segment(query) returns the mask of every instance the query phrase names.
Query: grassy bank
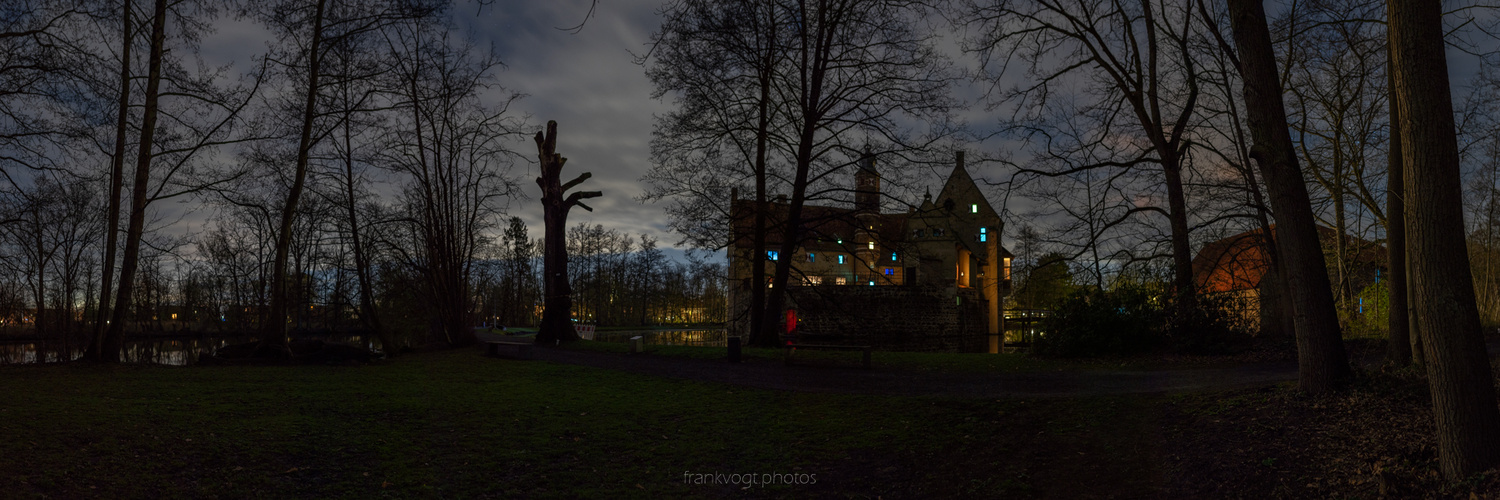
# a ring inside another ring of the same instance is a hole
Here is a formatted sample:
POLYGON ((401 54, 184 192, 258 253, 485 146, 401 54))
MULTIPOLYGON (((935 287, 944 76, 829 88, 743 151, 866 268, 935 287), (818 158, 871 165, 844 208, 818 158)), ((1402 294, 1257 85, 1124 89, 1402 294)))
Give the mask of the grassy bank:
POLYGON ((582 367, 491 359, 466 350, 408 356, 383 365, 348 367, 7 367, 0 373, 0 469, 0 482, 7 497, 517 497, 587 496, 602 497, 835 495, 901 496, 1042 494, 1067 495, 1083 487, 1069 477, 1086 472, 1130 496, 1149 492, 1152 433, 1144 429, 1153 399, 1022 400, 990 401, 787 393, 633 375, 582 367), (750 487, 684 484, 685 473, 804 473, 817 484, 750 487))

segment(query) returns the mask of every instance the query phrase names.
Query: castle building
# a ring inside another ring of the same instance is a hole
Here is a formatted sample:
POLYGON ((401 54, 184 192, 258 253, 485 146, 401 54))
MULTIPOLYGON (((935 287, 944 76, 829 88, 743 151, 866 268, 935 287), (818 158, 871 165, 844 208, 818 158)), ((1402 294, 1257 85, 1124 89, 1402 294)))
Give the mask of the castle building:
MULTIPOLYGON (((862 342, 890 349, 968 351, 983 350, 988 336, 1003 332, 1002 299, 1010 292, 1010 253, 1000 243, 1004 223, 967 172, 961 151, 947 180, 935 199, 930 193, 918 204, 906 204, 907 210, 882 213, 882 179, 872 155, 861 158, 854 179, 854 201, 851 207, 804 205, 798 248, 790 255, 779 254, 789 207, 783 196, 764 204, 767 222, 767 267, 761 282, 770 284, 777 260, 789 259, 792 271, 787 307, 798 311, 800 336, 862 342)), ((728 251, 730 282, 730 333, 747 334, 750 289, 754 282, 751 258, 756 201, 734 198, 731 207, 732 236, 728 251)))

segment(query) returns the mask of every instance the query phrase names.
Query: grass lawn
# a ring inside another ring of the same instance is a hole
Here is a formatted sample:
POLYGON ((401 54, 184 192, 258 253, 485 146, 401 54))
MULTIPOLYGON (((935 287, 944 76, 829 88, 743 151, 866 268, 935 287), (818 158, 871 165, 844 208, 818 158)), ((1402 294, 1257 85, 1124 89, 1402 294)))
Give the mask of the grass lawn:
MULTIPOLYGON (((468 349, 416 354, 368 366, 0 366, 0 498, 552 498, 772 497, 869 498, 1376 498, 1384 488, 1390 497, 1494 498, 1500 491, 1500 470, 1451 484, 1439 479, 1426 385, 1413 370, 1364 374, 1348 394, 1309 399, 1284 386, 1211 393, 999 400, 781 392, 649 376, 579 366, 495 359, 468 349), (756 485, 712 484, 711 473, 725 481, 777 472, 809 484, 756 485)), ((967 356, 946 362, 935 353, 910 363, 968 366, 967 356)), ((664 349, 658 353, 699 357, 707 350, 664 349)))
POLYGON ((378 365, 277 367, 38 366, 0 367, 0 497, 203 497, 564 497, 797 496, 940 497, 945 496, 1070 497, 1093 494, 1103 484, 1113 496, 1151 497, 1156 437, 1149 410, 1164 397, 1027 400, 979 400, 788 393, 637 375, 584 367, 486 358, 471 349, 411 355, 378 365), (793 473, 816 484, 759 486, 692 484, 686 473, 752 474, 793 473))

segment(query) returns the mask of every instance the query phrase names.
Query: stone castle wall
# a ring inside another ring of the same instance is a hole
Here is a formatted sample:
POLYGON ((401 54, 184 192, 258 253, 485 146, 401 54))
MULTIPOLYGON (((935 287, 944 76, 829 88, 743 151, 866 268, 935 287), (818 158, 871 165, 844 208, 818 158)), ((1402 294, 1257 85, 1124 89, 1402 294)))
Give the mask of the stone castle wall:
MULTIPOLYGON (((806 342, 852 345, 873 345, 876 349, 906 351, 981 352, 988 347, 986 303, 979 289, 944 286, 856 286, 821 285, 792 287, 789 296, 799 318, 799 339, 806 342)), ((727 326, 731 335, 744 335, 748 330, 748 320, 744 318, 749 302, 749 291, 737 290, 731 296, 731 320, 727 326)))

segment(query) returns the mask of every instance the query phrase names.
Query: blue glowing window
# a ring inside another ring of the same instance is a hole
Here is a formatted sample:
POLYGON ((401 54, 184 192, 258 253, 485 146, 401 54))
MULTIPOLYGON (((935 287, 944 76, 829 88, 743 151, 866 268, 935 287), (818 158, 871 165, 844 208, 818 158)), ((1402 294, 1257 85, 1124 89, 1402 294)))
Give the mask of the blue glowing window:
POLYGON ((767 251, 767 256, 769 260, 774 261, 778 260, 779 255, 777 251, 767 251))
POLYGON ((893 275, 893 269, 891 268, 885 268, 884 270, 884 274, 888 276, 893 275))
POLYGON ((815 254, 813 253, 808 253, 808 261, 811 262, 815 262, 815 254))

